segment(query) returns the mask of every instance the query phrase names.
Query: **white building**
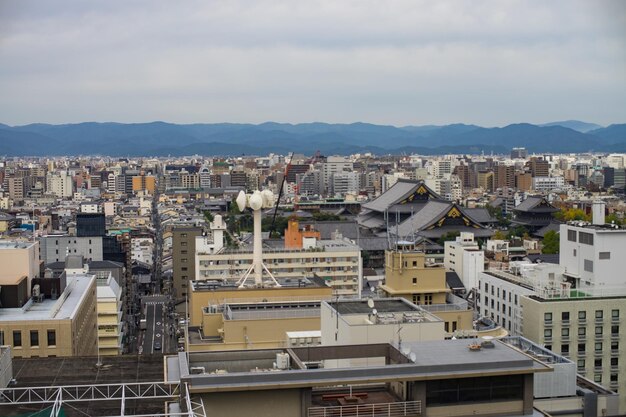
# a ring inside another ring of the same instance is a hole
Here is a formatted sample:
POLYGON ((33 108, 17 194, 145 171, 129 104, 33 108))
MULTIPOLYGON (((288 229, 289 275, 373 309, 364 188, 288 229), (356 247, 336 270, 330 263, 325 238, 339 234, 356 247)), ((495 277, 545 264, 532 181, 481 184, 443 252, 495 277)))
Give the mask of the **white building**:
POLYGON ((40 238, 40 258, 46 264, 56 262, 65 261, 66 255, 82 255, 86 260, 103 261, 103 241, 102 237, 82 237, 62 235, 49 235, 40 238))
POLYGON ((484 253, 479 247, 477 243, 474 239, 473 233, 463 232, 457 237, 455 241, 449 241, 445 242, 444 266, 448 271, 456 272, 459 277, 468 291, 478 286, 478 275, 484 271, 484 253))
POLYGON ((329 191, 331 187, 331 183, 332 175, 335 174, 345 172, 351 172, 353 169, 353 163, 345 157, 334 156, 330 156, 322 165, 322 173, 325 190, 329 191))
POLYGON ((626 229, 621 229, 605 223, 603 202, 593 202, 593 224, 582 222, 572 222, 560 225, 560 264, 564 267, 566 276, 572 279, 582 288, 597 286, 626 288, 626 229))
POLYGON ((61 171, 56 173, 48 173, 46 178, 47 192, 61 198, 68 198, 72 197, 73 193, 73 183, 72 178, 67 171, 61 171))
POLYGON ((331 193, 334 195, 357 194, 360 190, 360 174, 357 172, 342 172, 333 174, 331 178, 331 193))
POLYGON ((536 177, 532 178, 532 189, 539 192, 546 193, 556 189, 563 189, 565 185, 564 177, 560 176, 555 176, 553 177, 536 177))

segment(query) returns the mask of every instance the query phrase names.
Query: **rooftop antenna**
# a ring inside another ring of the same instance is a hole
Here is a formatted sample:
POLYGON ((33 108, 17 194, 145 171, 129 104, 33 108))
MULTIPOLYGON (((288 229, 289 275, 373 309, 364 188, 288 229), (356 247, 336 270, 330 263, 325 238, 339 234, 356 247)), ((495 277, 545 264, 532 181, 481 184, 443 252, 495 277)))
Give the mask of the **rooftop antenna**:
POLYGON ((263 287, 262 275, 264 269, 277 287, 281 287, 279 283, 263 262, 262 251, 262 234, 261 209, 272 207, 274 202, 274 194, 268 190, 261 191, 257 190, 250 195, 246 195, 242 190, 236 199, 237 206, 242 213, 247 206, 251 208, 253 212, 253 223, 254 227, 253 238, 253 261, 251 265, 237 283, 239 288, 243 288, 249 276, 254 272, 254 282, 257 287, 263 287))

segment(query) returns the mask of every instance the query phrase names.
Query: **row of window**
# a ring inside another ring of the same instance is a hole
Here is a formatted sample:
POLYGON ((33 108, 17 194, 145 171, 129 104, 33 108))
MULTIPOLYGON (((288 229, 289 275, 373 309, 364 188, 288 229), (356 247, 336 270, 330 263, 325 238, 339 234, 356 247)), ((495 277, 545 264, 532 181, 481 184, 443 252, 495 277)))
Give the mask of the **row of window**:
MULTIPOLYGON (((544 315, 544 323, 551 323, 553 319, 553 312, 545 312, 544 315)), ((611 317, 613 321, 619 319, 619 309, 611 309, 611 317)), ((562 322, 569 322, 570 318, 570 312, 561 312, 561 318, 562 322)), ((604 310, 595 310, 595 319, 600 320, 604 318, 604 310)), ((578 320, 586 320, 587 316, 586 311, 578 311, 578 320)))
MULTIPOLYGON (((502 298, 505 302, 507 299, 507 291, 504 289, 500 290, 500 288, 496 288, 494 284, 491 287, 491 295, 499 298, 501 293, 502 293, 502 298)), ((511 292, 509 292, 508 295, 508 302, 514 302, 515 305, 519 304, 518 303, 518 298, 517 294, 513 294, 513 298, 511 292)), ((489 294, 489 284, 485 282, 484 286, 485 294, 489 294)), ((480 281, 479 283, 479 288, 480 286, 480 281)))
MULTIPOLYGON (((603 353, 603 342, 595 342, 594 345, 594 351, 597 355, 603 353)), ((570 351, 570 344, 566 343, 562 343, 560 353, 564 355, 569 355, 570 351)), ((611 354, 619 354, 619 341, 615 341, 611 343, 611 354)), ((577 346, 577 353, 582 354, 586 354, 586 344, 580 342, 577 346)), ((552 345, 546 343, 545 348, 552 351, 552 345)), ((616 357, 611 359, 617 359, 616 357)))
MULTIPOLYGON (((23 346, 22 335, 22 330, 14 330, 12 333, 13 338, 13 342, 12 346, 18 348, 23 346)), ((39 347, 39 330, 30 330, 30 347, 39 347)), ((56 330, 47 330, 47 346, 52 347, 56 346, 56 330)), ((0 345, 5 345, 5 338, 4 331, 0 331, 0 345)))
MULTIPOLYGON (((611 336, 619 336, 619 326, 614 324, 611 328, 611 336)), ((565 338, 570 336, 570 329, 566 327, 561 329, 561 337, 565 338)), ((603 336, 603 326, 595 326, 595 336, 603 336)), ((578 337, 586 337, 586 327, 578 327, 578 337)), ((544 329, 544 338, 551 338, 553 333, 552 329, 544 329)))

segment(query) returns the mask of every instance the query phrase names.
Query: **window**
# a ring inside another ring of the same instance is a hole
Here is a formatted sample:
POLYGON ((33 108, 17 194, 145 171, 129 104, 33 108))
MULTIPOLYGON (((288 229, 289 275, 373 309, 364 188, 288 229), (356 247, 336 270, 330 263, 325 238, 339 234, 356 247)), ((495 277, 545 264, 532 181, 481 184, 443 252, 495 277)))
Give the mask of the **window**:
POLYGON ((503 300, 507 301, 506 300, 506 292, 503 288, 502 292, 502 296, 503 300))
POLYGON ((188 269, 188 267, 181 267, 181 271, 187 271, 188 269))
POLYGON ((611 313, 611 315, 612 319, 617 320, 615 319, 619 319, 619 310, 617 309, 613 309, 611 313))
POLYGON ((602 342, 597 342, 596 344, 595 342, 594 348, 595 352, 602 352, 603 348, 602 347, 602 342))
POLYGON ((579 311, 578 314, 578 319, 583 321, 586 320, 586 311, 579 311))
POLYGON ((413 303, 417 305, 419 305, 421 302, 421 296, 419 295, 413 295, 413 303))
POLYGON ((417 284, 417 278, 412 278, 412 282, 414 286, 415 285, 417 284))
POLYGON ((5 345, 4 336, 4 331, 0 331, 0 345, 5 345))
POLYGON ((413 261, 412 265, 413 264, 412 266, 414 267, 417 267, 417 261, 413 261))
POLYGON ((546 312, 548 313, 544 313, 544 322, 552 322, 552 313, 550 312, 546 312))
POLYGON ((180 252, 182 256, 182 254, 186 254, 189 252, 186 250, 181 250, 180 252))
POLYGON ((569 344, 562 344, 561 347, 561 354, 568 355, 569 353, 569 344))
POLYGON ((488 292, 489 288, 489 284, 487 283, 485 283, 484 286, 485 292, 488 292))
POLYGON ((583 355, 586 351, 586 345, 583 343, 579 343, 577 352, 579 353, 583 353, 583 355))
POLYGON ((602 359, 600 358, 598 358, 594 360, 594 367, 597 368, 602 368, 602 359))
POLYGON ((502 313, 506 314, 506 305, 504 304, 502 304, 502 313))
POLYGON ((609 260, 610 258, 610 252, 599 252, 599 259, 602 260, 609 260))
POLYGON ((595 335, 598 336, 602 336, 603 332, 603 327, 601 326, 596 326, 595 329, 595 335))
POLYGON ((587 272, 593 272, 593 261, 591 260, 585 259, 584 262, 584 270, 587 272))
POLYGON ((569 312, 562 312, 561 317, 562 315, 562 321, 565 322, 569 322, 570 316, 569 312))
POLYGON ((589 245, 593 245, 594 243, 594 238, 593 234, 584 232, 580 232, 579 235, 579 243, 581 243, 589 245))
POLYGON ((465 378, 429 381, 426 384, 426 398, 427 404, 435 405, 440 404, 450 404, 472 402, 489 402, 501 400, 521 400, 523 393, 523 376, 519 375, 502 377, 487 377, 465 378))
POLYGON ((518 297, 516 293, 514 296, 514 304, 517 305, 518 301, 518 297))
POLYGON ((580 370, 585 368, 586 364, 584 359, 580 359, 577 361, 577 365, 579 369, 580 370))
POLYGON ((56 334, 55 330, 47 330, 47 345, 50 346, 55 346, 56 344, 56 334))
POLYGON ((603 310, 596 310, 595 313, 595 317, 598 321, 599 320, 603 319, 603 310))
POLYGON ((600 374, 594 374, 594 382, 599 383, 603 382, 602 381, 602 375, 600 374))
POLYGON ((618 375, 617 373, 613 373, 611 374, 610 375, 610 381, 613 382, 618 382, 618 375))
POLYGON ((432 303, 432 294, 426 294, 424 297, 424 304, 429 305, 433 304, 432 303))
POLYGON ((568 239, 568 241, 576 242, 577 234, 578 233, 574 230, 568 230, 568 235, 567 233, 568 239))
POLYGON ((545 339, 549 339, 552 338, 552 329, 544 329, 544 337, 545 339))
POLYGON ((30 333, 30 343, 31 347, 38 347, 39 345, 39 334, 37 330, 31 330, 30 333))
POLYGON ((619 349, 619 343, 618 341, 614 341, 612 342, 611 343, 611 351, 618 351, 619 349))
POLYGON ((186 238, 187 237, 187 233, 181 233, 181 238, 186 238))
POLYGON ((564 338, 568 338, 569 336, 569 328, 562 328, 561 331, 561 336, 564 338))
POLYGON ((618 358, 611 358, 610 362, 611 366, 618 366, 619 362, 618 363, 618 358))
POLYGON ((545 350, 546 349, 551 351, 552 349, 552 345, 550 344, 546 344, 545 346, 545 350))
POLYGON ((13 346, 16 347, 21 347, 22 345, 22 338, 21 331, 13 331, 13 346))
POLYGON ((618 325, 615 325, 611 326, 611 334, 612 336, 616 336, 619 335, 619 327, 618 325))
POLYGON ((181 263, 187 263, 188 261, 188 259, 186 258, 181 258, 181 263))

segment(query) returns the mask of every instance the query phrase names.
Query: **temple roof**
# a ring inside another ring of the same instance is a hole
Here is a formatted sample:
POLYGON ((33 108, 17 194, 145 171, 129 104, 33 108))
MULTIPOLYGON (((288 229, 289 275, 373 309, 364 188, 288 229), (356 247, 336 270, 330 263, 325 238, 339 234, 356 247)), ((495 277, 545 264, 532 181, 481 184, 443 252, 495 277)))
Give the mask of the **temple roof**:
POLYGON ((551 205, 544 197, 538 196, 531 196, 515 207, 514 206, 513 211, 520 212, 548 213, 556 212, 558 209, 551 205))
POLYGON ((403 207, 398 210, 411 212, 410 206, 419 203, 423 203, 432 199, 441 200, 441 197, 434 192, 421 181, 417 181, 404 179, 399 179, 394 185, 374 200, 363 205, 362 208, 378 212, 383 212, 396 205, 409 205, 406 209, 403 207))

